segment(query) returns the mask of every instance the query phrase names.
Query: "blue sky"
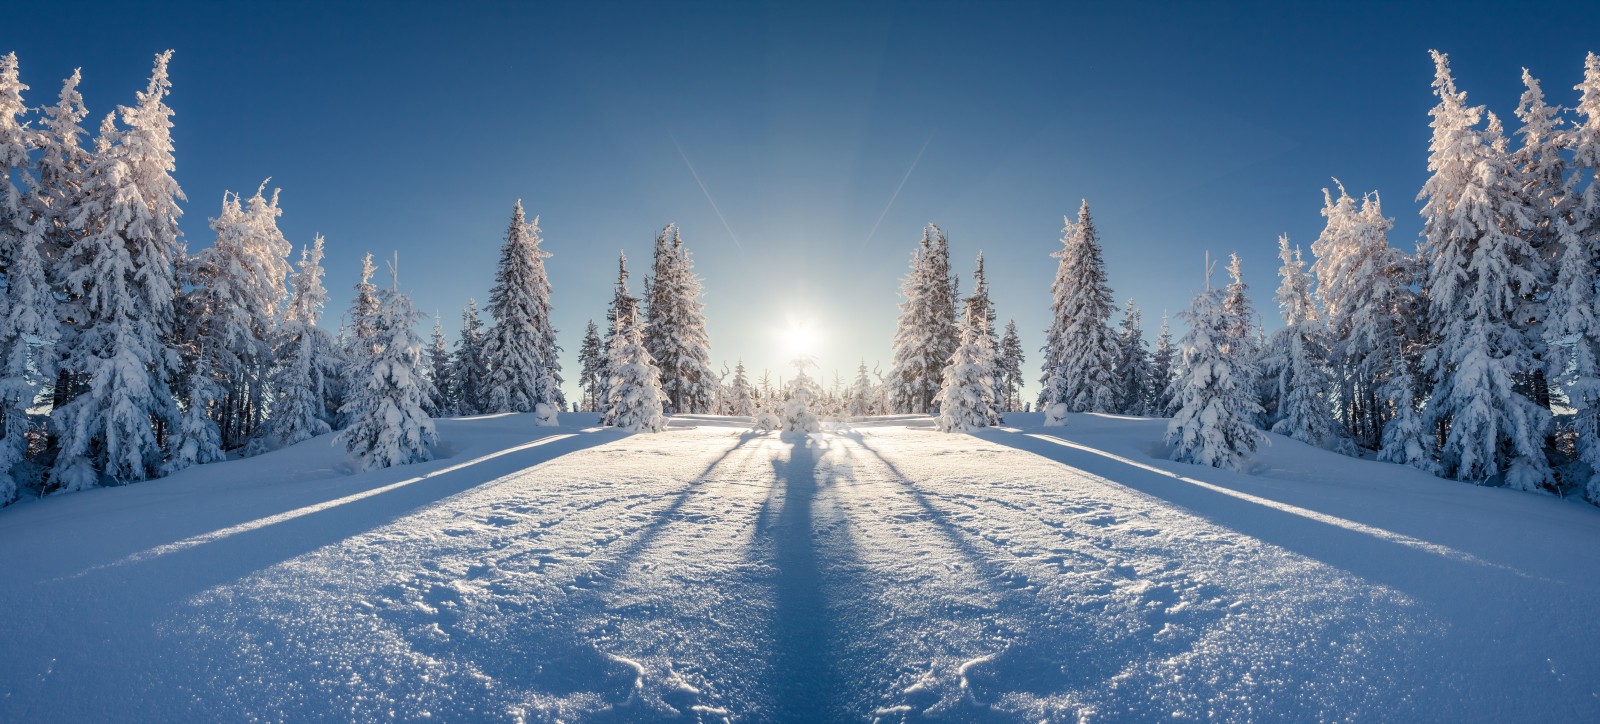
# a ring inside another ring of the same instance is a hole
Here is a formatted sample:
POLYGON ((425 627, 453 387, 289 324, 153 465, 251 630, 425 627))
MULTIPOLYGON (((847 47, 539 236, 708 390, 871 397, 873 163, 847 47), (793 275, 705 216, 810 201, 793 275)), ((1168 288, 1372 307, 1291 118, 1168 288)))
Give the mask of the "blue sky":
POLYGON ((189 197, 183 226, 192 249, 205 245, 224 189, 250 192, 265 176, 283 190, 281 228, 296 246, 327 236, 331 324, 345 310, 361 253, 400 254, 401 284, 427 312, 440 310, 451 333, 468 297, 485 300, 513 200, 541 215, 570 387, 584 321, 603 318, 618 250, 643 263, 659 227, 678 222, 704 280, 714 359, 787 374, 781 331, 790 319, 810 319, 820 333, 822 369, 851 372, 859 359, 888 361, 900 277, 925 222, 944 227, 963 275, 983 249, 1000 318, 1016 318, 1035 370, 1061 221, 1086 196, 1094 212, 1115 294, 1139 301, 1152 337, 1162 310, 1179 311, 1203 284, 1202 255, 1239 251, 1261 315, 1273 321, 1277 235, 1308 247, 1320 229, 1321 190, 1336 175, 1354 192, 1378 189, 1397 225, 1391 241, 1409 250, 1421 225, 1413 198, 1426 175, 1431 47, 1448 52, 1468 99, 1511 117, 1524 65, 1544 80, 1550 102, 1570 104, 1600 11, 1581 5, 1291 3, 1072 7, 1069 3, 479 4, 469 10, 424 3, 122 4, 77 2, 8 9, 0 49, 17 51, 33 106, 53 100, 61 79, 80 66, 92 122, 142 89, 153 53, 172 47, 178 178, 189 197))

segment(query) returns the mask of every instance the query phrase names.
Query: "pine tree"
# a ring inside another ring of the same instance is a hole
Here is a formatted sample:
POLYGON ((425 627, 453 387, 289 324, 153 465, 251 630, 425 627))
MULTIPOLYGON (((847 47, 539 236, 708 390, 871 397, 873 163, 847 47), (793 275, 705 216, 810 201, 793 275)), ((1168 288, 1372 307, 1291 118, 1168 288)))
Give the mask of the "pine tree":
POLYGON ((276 218, 281 215, 277 191, 269 201, 263 194, 265 182, 245 208, 236 194, 224 194, 222 213, 211 225, 218 235, 215 245, 198 253, 189 264, 192 289, 185 297, 183 336, 211 356, 207 366, 216 379, 219 397, 214 408, 224 449, 238 448, 254 436, 268 409, 266 383, 273 364, 273 344, 278 310, 286 293, 284 280, 289 271, 287 256, 291 247, 277 227, 276 218))
POLYGON ((397 275, 391 288, 377 292, 378 310, 368 320, 371 334, 355 362, 355 373, 350 376, 356 383, 341 413, 351 422, 334 439, 354 456, 361 471, 432 460, 430 447, 437 441, 434 425, 422 407, 425 397, 425 370, 421 341, 412 328, 422 316, 415 310, 410 297, 399 291, 397 275))
POLYGON ((1106 279, 1099 240, 1085 199, 1080 207, 1077 222, 1065 218, 1061 248, 1051 255, 1060 260, 1053 286, 1052 323, 1046 334, 1045 358, 1042 364, 1044 389, 1039 400, 1040 409, 1046 412, 1045 425, 1064 425, 1067 412, 1110 412, 1116 408, 1116 382, 1114 371, 1117 351, 1115 339, 1109 324, 1113 302, 1106 279))
MULTIPOLYGON (((81 233, 71 225, 82 209, 84 176, 89 165, 89 154, 81 147, 79 139, 85 133, 79 124, 88 115, 77 89, 81 74, 75 71, 63 84, 57 104, 43 109, 42 130, 35 134, 34 142, 40 150, 37 163, 38 175, 31 199, 34 205, 34 232, 42 236, 40 254, 55 263, 67 256, 67 250, 81 233)), ((39 370, 46 380, 55 374, 50 409, 60 409, 83 385, 67 368, 58 364, 60 355, 69 345, 57 344, 53 354, 39 370)), ((69 296, 56 300, 56 320, 79 319, 80 299, 69 296)), ((66 271, 65 265, 54 263, 46 265, 46 274, 51 290, 64 290, 67 286, 63 278, 66 271)), ((53 339, 73 332, 70 325, 58 324, 53 339)))
POLYGON ((1339 433, 1328 396, 1334 385, 1326 366, 1327 351, 1326 334, 1312 297, 1312 278, 1307 272, 1299 248, 1290 248, 1288 237, 1284 235, 1279 238, 1280 272, 1281 281, 1276 297, 1286 326, 1273 334, 1263 354, 1264 365, 1261 371, 1276 409, 1268 411, 1267 418, 1271 431, 1320 447, 1347 451, 1346 443, 1339 433))
POLYGON ((20 82, 15 53, 0 57, 0 268, 4 268, 5 286, 0 295, 0 505, 8 504, 17 497, 16 469, 28 455, 29 411, 53 368, 53 345, 58 335, 55 320, 55 302, 40 253, 52 224, 46 198, 25 197, 14 181, 27 177, 30 147, 38 145, 21 121, 26 110, 21 93, 28 88, 20 82))
POLYGON ((1170 417, 1176 412, 1173 386, 1179 361, 1177 357, 1178 353, 1172 342, 1169 321, 1167 315, 1163 314, 1161 326, 1157 338, 1156 345, 1151 355, 1151 361, 1149 370, 1150 380, 1147 390, 1146 406, 1149 415, 1170 417))
POLYGON ((609 355, 618 319, 634 318, 638 314, 640 300, 630 294, 628 287, 629 272, 627 270, 625 253, 619 252, 618 263, 618 276, 614 283, 613 298, 609 303, 606 318, 606 330, 602 348, 605 352, 599 371, 600 387, 598 391, 599 403, 599 411, 606 412, 609 401, 609 393, 610 373, 606 366, 609 361, 609 355))
POLYGON ((1177 410, 1168 427, 1167 442, 1174 446, 1172 460, 1235 470, 1244 470, 1249 455, 1266 439, 1252 422, 1261 411, 1248 384, 1248 369, 1226 348, 1238 322, 1237 316, 1226 311, 1227 291, 1209 289, 1196 296, 1187 312, 1181 315, 1190 326, 1182 341, 1183 371, 1175 384, 1177 410))
MULTIPOLYGON (((1001 424, 1001 419, 996 409, 997 402, 994 387, 995 352, 987 312, 983 305, 968 303, 962 326, 961 343, 943 370, 943 382, 937 401, 939 413, 936 423, 939 429, 946 432, 965 432, 1001 424)), ((981 271, 977 279, 982 286, 981 271)))
POLYGON ((604 393, 602 375, 604 368, 604 348, 596 325, 591 318, 587 323, 585 334, 578 356, 581 371, 578 383, 582 393, 582 410, 590 412, 597 411, 599 407, 599 399, 604 393))
POLYGON ((537 217, 529 224, 519 199, 515 204, 490 299, 489 310, 495 321, 485 344, 489 373, 487 387, 489 412, 538 412, 542 424, 554 424, 556 412, 566 406, 559 387, 559 348, 556 344, 556 331, 551 323, 549 297, 552 289, 543 262, 550 254, 541 248, 537 217))
POLYGON ((850 417, 863 417, 877 414, 878 391, 868 375, 864 360, 858 366, 858 375, 850 389, 849 399, 845 410, 850 417))
POLYGON ((956 314, 957 284, 950 270, 947 238, 936 225, 930 224, 924 229, 922 240, 912 257, 911 270, 902 285, 902 301, 893 348, 893 368, 891 372, 890 403, 895 412, 921 414, 934 411, 935 400, 942 383, 942 370, 955 350, 958 339, 958 327, 956 314))
POLYGON ((134 106, 118 108, 125 130, 116 129, 112 116, 105 119, 83 190, 83 205, 70 224, 80 234, 62 261, 64 286, 82 314, 63 351, 63 367, 83 382, 85 389, 51 416, 60 437, 54 477, 61 490, 82 490, 105 478, 121 481, 141 480, 158 473, 163 460, 159 432, 172 429, 179 415, 169 384, 176 372, 179 354, 168 344, 173 331, 176 284, 175 262, 181 251, 178 224, 183 193, 172 176, 171 109, 163 102, 171 89, 166 70, 172 51, 157 55, 151 81, 134 106))
POLYGON ((813 433, 821 431, 821 423, 814 409, 823 396, 821 388, 806 372, 807 368, 816 366, 815 360, 802 354, 793 361, 797 371, 795 378, 790 383, 787 390, 787 398, 780 407, 779 414, 783 432, 813 433))
POLYGON ((1500 477, 1513 488, 1539 489, 1551 478, 1542 447, 1550 413, 1516 391, 1515 380, 1533 354, 1519 311, 1536 288, 1542 267, 1530 243, 1510 232, 1531 226, 1516 196, 1516 175, 1508 160, 1499 120, 1490 112, 1485 130, 1475 129, 1483 108, 1465 106, 1465 94, 1457 91, 1445 56, 1435 52, 1437 105, 1431 112, 1434 130, 1429 167, 1433 174, 1424 187, 1424 252, 1428 262, 1424 286, 1429 299, 1430 337, 1438 342, 1427 354, 1426 365, 1434 386, 1426 411, 1427 424, 1440 433, 1440 461, 1444 475, 1478 482, 1500 477))
POLYGON ((1579 480, 1585 484, 1586 498, 1600 505, 1600 302, 1597 298, 1597 271, 1600 267, 1600 56, 1590 52, 1586 59, 1584 80, 1574 88, 1581 93, 1576 110, 1581 119, 1567 134, 1566 145, 1573 150, 1572 173, 1566 195, 1570 199, 1567 217, 1554 217, 1556 266, 1547 305, 1549 312, 1543 332, 1552 352, 1547 360, 1550 377, 1561 382, 1574 413, 1573 424, 1579 480))
POLYGON ((1000 343, 996 368, 997 380, 997 393, 1000 397, 1002 411, 1011 412, 1020 411, 1021 405, 1020 392, 1023 382, 1024 351, 1014 320, 1009 320, 1000 343))
POLYGON ((716 377, 710 366, 709 339, 705 325, 702 282, 693 272, 691 256, 684 246, 677 225, 670 224, 657 236, 652 273, 646 284, 647 310, 646 344, 661 370, 663 389, 671 412, 702 413, 709 411, 714 397, 716 377))
POLYGON ((753 390, 741 358, 735 367, 733 380, 730 385, 729 403, 727 413, 734 416, 750 416, 756 414, 756 406, 753 394, 753 390))
POLYGON ((184 395, 184 407, 178 422, 176 438, 177 443, 165 465, 165 472, 175 472, 192 466, 223 460, 226 456, 223 450, 221 430, 213 418, 214 410, 222 393, 209 366, 210 358, 209 351, 202 346, 197 350, 194 363, 186 378, 187 389, 184 395))
MULTIPOLYGON (((602 423, 631 432, 659 432, 667 426, 663 413, 664 395, 660 385, 660 373, 644 343, 643 324, 636 313, 623 306, 615 317, 608 350, 607 369, 611 377, 607 387, 608 400, 602 423)), ((626 289, 622 286, 619 293, 626 294, 626 289)))
POLYGON ((431 393, 426 409, 431 417, 447 417, 455 414, 450 369, 451 356, 440 318, 436 312, 434 324, 425 357, 428 370, 428 381, 431 386, 431 393))
POLYGON ((323 283, 324 238, 318 234, 309 248, 302 248, 301 257, 291 281, 291 291, 275 336, 275 357, 277 364, 273 371, 269 387, 273 395, 272 412, 253 446, 259 452, 285 447, 331 431, 331 421, 337 417, 327 408, 328 388, 346 361, 332 338, 318 324, 328 299, 323 283))
POLYGON ((1131 297, 1127 302, 1121 325, 1117 332, 1116 340, 1118 351, 1113 375, 1118 383, 1114 412, 1129 415, 1148 415, 1149 387, 1153 384, 1150 363, 1150 354, 1144 339, 1141 312, 1131 297))
MULTIPOLYGON (((1517 133, 1523 144, 1508 158, 1516 175, 1513 191, 1529 225, 1524 228, 1517 222, 1507 227, 1507 232, 1527 240, 1541 264, 1541 271, 1553 270, 1559 255, 1558 221, 1570 218, 1571 199, 1566 192, 1565 162, 1562 157, 1559 109, 1545 104, 1540 82, 1524 67, 1522 77, 1525 88, 1515 115, 1523 124, 1517 133)), ((1518 378, 1520 390, 1547 411, 1552 408, 1549 379, 1546 374, 1547 347, 1543 333, 1543 321, 1549 311, 1546 297, 1550 279, 1541 276, 1534 291, 1523 296, 1516 318, 1531 321, 1523 326, 1531 354, 1518 378)))
POLYGON ((377 288, 371 281, 376 270, 372 254, 369 252, 362 257, 359 281, 354 288, 356 293, 347 312, 345 323, 349 330, 349 336, 346 340, 346 348, 354 354, 360 354, 361 350, 368 348, 375 337, 375 319, 379 311, 379 297, 377 288))
MULTIPOLYGON (((1223 310, 1227 322, 1224 350, 1235 358, 1235 363, 1241 376, 1240 383, 1257 396, 1258 409, 1262 401, 1261 396, 1264 385, 1261 378, 1260 359, 1264 329, 1261 325, 1248 295, 1248 285, 1243 281, 1241 260, 1237 253, 1232 253, 1227 269, 1231 281, 1224 291, 1223 310)), ((1254 421, 1265 429, 1263 417, 1259 412, 1254 421)))
POLYGON ((484 349, 485 339, 475 301, 469 299, 469 304, 463 311, 462 322, 456 347, 451 364, 451 386, 456 394, 457 413, 466 416, 482 414, 489 410, 486 385, 488 370, 484 349))

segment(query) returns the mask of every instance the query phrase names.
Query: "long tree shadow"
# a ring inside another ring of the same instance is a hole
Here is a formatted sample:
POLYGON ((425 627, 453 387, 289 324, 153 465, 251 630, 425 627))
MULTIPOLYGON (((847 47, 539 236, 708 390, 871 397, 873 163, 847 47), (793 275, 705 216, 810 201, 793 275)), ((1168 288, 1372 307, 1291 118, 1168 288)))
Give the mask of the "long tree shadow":
MULTIPOLYGON (((113 564, 96 567, 73 576, 38 582, 38 600, 58 603, 49 611, 30 612, 38 623, 22 631, 21 640, 8 641, 13 668, 26 669, 36 664, 21 659, 36 659, 39 671, 49 671, 55 664, 50 651, 27 640, 36 637, 41 641, 89 638, 148 638, 150 656, 162 656, 156 622, 204 591, 244 579, 260 571, 399 520, 405 516, 555 458, 623 438, 624 434, 609 430, 575 435, 439 472, 370 496, 360 496, 327 508, 320 507, 279 520, 273 519, 192 545, 172 546, 157 554, 135 556, 113 564), (106 591, 144 591, 135 601, 106 601, 106 591)), ((161 673, 161 669, 146 670, 151 662, 139 660, 97 662, 98 676, 108 681, 139 682, 161 673)), ((32 677, 27 681, 12 681, 17 689, 35 689, 47 697, 51 679, 32 677)), ((127 702, 142 701, 137 692, 125 692, 127 702)), ((140 719, 136 706, 122 713, 140 719)), ((170 674, 183 668, 169 663, 170 674)))
POLYGON ((775 608, 772 624, 774 669, 776 673, 774 697, 775 719, 785 721, 826 721, 834 719, 841 683, 829 654, 836 635, 823 587, 822 570, 813 509, 820 489, 816 473, 819 454, 814 439, 803 433, 785 433, 782 438, 789 446, 788 459, 771 461, 783 494, 781 511, 770 529, 775 573, 775 608))
POLYGON ((475 663, 497 680, 561 696, 587 692, 598 696, 606 708, 587 717, 596 721, 634 721, 666 715, 638 699, 639 671, 636 666, 602 651, 596 644, 594 627, 611 628, 612 624, 602 620, 589 621, 588 629, 580 625, 584 613, 604 613, 607 601, 627 580, 627 572, 655 546, 671 524, 682 519, 683 508, 696 496, 716 471, 761 434, 746 433, 689 479, 614 555, 608 555, 597 569, 581 578, 590 585, 571 590, 561 611, 527 611, 522 620, 506 627, 516 634, 496 641, 475 663))

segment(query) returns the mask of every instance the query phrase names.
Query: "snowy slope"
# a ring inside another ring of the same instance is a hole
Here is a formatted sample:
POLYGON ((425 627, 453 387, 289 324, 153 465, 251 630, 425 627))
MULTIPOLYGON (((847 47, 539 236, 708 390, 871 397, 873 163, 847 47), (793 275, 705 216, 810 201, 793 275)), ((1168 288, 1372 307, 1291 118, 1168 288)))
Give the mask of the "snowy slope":
POLYGON ((746 433, 735 419, 683 416, 664 434, 626 436, 574 415, 552 430, 519 415, 440 421, 443 460, 352 476, 326 437, 253 459, 204 466, 162 480, 0 509, 0 643, 0 720, 285 719, 848 720, 1229 719, 1596 720, 1600 714, 1600 625, 1580 614, 1600 593, 1600 512, 1581 504, 1433 479, 1395 466, 1343 458, 1275 436, 1250 476, 1160 461, 1161 421, 1074 414, 1067 428, 1037 428, 1038 416, 1011 415, 1013 427, 964 436, 932 432, 926 418, 876 419, 815 436, 746 433))

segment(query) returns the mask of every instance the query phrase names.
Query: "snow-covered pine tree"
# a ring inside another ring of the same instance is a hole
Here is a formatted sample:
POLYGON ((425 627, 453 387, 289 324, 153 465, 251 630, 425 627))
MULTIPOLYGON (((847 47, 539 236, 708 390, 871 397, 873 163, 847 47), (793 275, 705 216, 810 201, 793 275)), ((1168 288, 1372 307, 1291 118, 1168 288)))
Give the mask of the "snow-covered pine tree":
POLYGON ((1561 382, 1573 411, 1573 429, 1579 481, 1585 484, 1586 498, 1600 505, 1600 300, 1596 299, 1597 271, 1600 267, 1600 56, 1590 52, 1586 59, 1584 79, 1575 88, 1581 95, 1576 110, 1580 120, 1567 133, 1566 144, 1574 153, 1567 197, 1571 198, 1569 218, 1555 217, 1557 264, 1547 304, 1549 311, 1543 332, 1552 352, 1547 361, 1551 378, 1561 382))
POLYGON ((528 223, 519 199, 515 204, 490 298, 489 310, 496 323, 488 334, 484 348, 489 371, 487 384, 488 412, 537 412, 540 424, 555 424, 556 413, 565 407, 565 400, 559 388, 559 349, 550 315, 551 287, 543 260, 551 255, 541 248, 537 216, 528 223))
MULTIPOLYGON (((1226 287, 1223 302, 1223 313, 1228 321, 1224 346, 1225 351, 1234 357, 1239 374, 1243 375, 1240 382, 1257 395, 1258 408, 1263 400, 1264 381, 1261 376, 1260 360, 1263 344, 1264 329, 1260 323, 1248 294, 1249 287, 1242 279, 1242 263, 1238 253, 1232 253, 1227 269, 1230 276, 1230 284, 1226 287)), ((1265 429, 1265 419, 1258 414, 1255 422, 1265 429)))
POLYGON ((974 292, 964 300, 963 313, 970 318, 980 319, 991 349, 997 355, 1000 348, 1000 340, 995 325, 997 318, 989 293, 989 285, 986 279, 983 253, 980 251, 976 259, 973 277, 974 292))
POLYGON ((869 376, 863 359, 859 364, 857 377, 851 387, 846 412, 851 417, 863 417, 878 414, 877 405, 879 394, 869 376))
POLYGON ((996 367, 997 383, 997 393, 1001 399, 1001 412, 1017 412, 1022 406, 1020 396, 1023 380, 1024 351, 1014 320, 1008 320, 998 351, 996 367))
MULTIPOLYGON (((42 109, 42 128, 32 139, 40 150, 37 163, 38 177, 30 198, 34 205, 34 231, 43 236, 41 255, 55 263, 66 257, 66 250, 81 233, 71 227, 83 204, 82 188, 90 157, 78 141, 84 132, 80 124, 87 114, 77 87, 81 75, 76 71, 63 83, 57 104, 42 109)), ((55 373, 50 409, 59 409, 82 387, 81 380, 74 377, 68 369, 58 364, 60 351, 67 348, 58 344, 47 364, 40 368, 41 373, 55 373)), ((57 300, 56 320, 82 319, 74 310, 79 309, 81 300, 69 297, 57 300)), ((46 274, 52 290, 66 289, 63 279, 66 269, 62 263, 46 264, 46 274)), ((71 325, 58 324, 55 337, 73 332, 71 325)))
POLYGON ((1349 444, 1340 434, 1329 397, 1334 385, 1326 365, 1327 350, 1326 333, 1312 297, 1312 280, 1299 249, 1290 247, 1287 234, 1279 237, 1280 275, 1281 281, 1276 297, 1286 326, 1272 335, 1263 354, 1262 376, 1268 391, 1266 396, 1277 404, 1266 415, 1271 431, 1320 447, 1348 452, 1349 444))
POLYGON ((176 430, 176 442, 164 468, 165 472, 171 473, 196 465, 225 460, 220 429, 213 417, 213 410, 218 404, 222 392, 210 367, 210 351, 201 346, 196 352, 193 364, 185 379, 184 404, 176 430))
POLYGON ((611 377, 609 371, 606 367, 618 319, 635 317, 638 313, 640 300, 629 292, 628 285, 629 273, 626 267, 626 254, 619 251, 618 264, 618 275, 614 284, 613 297, 608 306, 606 317, 606 330, 602 345, 603 355, 599 370, 600 385, 597 391, 598 400, 597 410, 605 414, 609 401, 609 385, 611 377))
POLYGON ((601 376, 604 368, 604 350, 597 326, 591 318, 587 323, 584 338, 579 351, 580 374, 578 383, 582 393, 581 407, 583 411, 592 412, 599 410, 599 398, 604 392, 604 383, 601 376))
POLYGON ((451 365, 451 385, 456 395, 455 405, 458 415, 480 415, 488 410, 486 383, 488 372, 484 349, 485 339, 475 301, 471 299, 462 314, 462 322, 451 365))
POLYGON ((369 251, 362 257, 359 280, 344 322, 348 332, 345 338, 346 349, 354 356, 359 355, 362 350, 369 348, 374 337, 375 318, 379 310, 379 297, 377 288, 371 281, 376 270, 372 255, 369 251))
POLYGON ((433 417, 445 417, 455 414, 453 402, 454 396, 451 387, 452 381, 450 371, 450 353, 440 317, 436 315, 426 354, 426 361, 428 369, 428 380, 431 386, 428 404, 425 409, 433 417))
POLYGON ((1242 374, 1239 360, 1226 349, 1237 317, 1225 311, 1227 292, 1208 289, 1195 297, 1187 311, 1181 316, 1190 326, 1182 341, 1182 373, 1174 384, 1176 412, 1168 427, 1167 442, 1173 446, 1172 460, 1242 471, 1250 455, 1266 438, 1252 422, 1260 412, 1254 392, 1246 383, 1249 377, 1242 374))
POLYGON ((1141 313, 1133 299, 1129 298, 1126 304, 1122 321, 1116 335, 1118 351, 1113 375, 1118 383, 1115 412, 1128 415, 1148 415, 1149 388, 1152 384, 1150 353, 1144 338, 1141 313))
POLYGON ((323 283, 324 236, 317 235, 309 248, 302 248, 301 257, 290 282, 291 291, 275 335, 275 365, 269 387, 273 395, 272 411, 252 447, 259 452, 285 447, 328 432, 337 413, 328 409, 328 389, 346 363, 333 338, 317 325, 328 299, 323 283))
POLYGON ((1109 412, 1115 409, 1117 384, 1114 375, 1117 351, 1115 337, 1109 325, 1113 304, 1105 273, 1100 243, 1085 199, 1075 222, 1065 218, 1061 248, 1051 254, 1060 260, 1053 285, 1052 322, 1047 332, 1039 408, 1046 413, 1045 425, 1064 425, 1066 412, 1109 412))
POLYGON ((206 366, 217 381, 217 398, 212 406, 224 449, 235 449, 254 437, 268 410, 266 382, 273 365, 273 342, 278 312, 284 296, 290 246, 277 227, 276 218, 281 215, 276 190, 270 200, 263 196, 265 181, 245 207, 237 194, 224 194, 221 215, 211 223, 218 236, 214 245, 196 254, 189 263, 191 289, 184 300, 183 337, 212 357, 206 366))
MULTIPOLYGON (((644 342, 644 324, 635 310, 624 306, 617 309, 610 338, 606 368, 611 377, 607 385, 608 399, 602 421, 605 425, 617 427, 630 432, 658 432, 667 427, 663 409, 665 395, 660 386, 660 373, 644 342)), ((619 284, 619 294, 626 295, 624 275, 619 284)))
MULTIPOLYGON (((1520 230, 1514 222, 1507 232, 1526 239, 1541 262, 1543 272, 1553 272, 1559 256, 1558 220, 1570 218, 1572 198, 1567 193, 1565 165, 1561 147, 1564 134, 1560 129, 1560 108, 1546 105, 1539 81, 1524 67, 1522 77, 1525 91, 1515 112, 1522 124, 1516 135, 1522 138, 1521 146, 1509 156, 1515 171, 1514 192, 1530 225, 1520 230)), ((1532 321, 1523 327, 1531 354, 1518 378, 1520 390, 1548 411, 1552 408, 1549 379, 1546 374, 1548 349, 1543 332, 1543 321, 1548 314, 1547 295, 1550 278, 1540 277, 1536 291, 1523 296, 1517 318, 1532 321)))
POLYGON ((1533 354, 1522 318, 1517 317, 1525 296, 1535 291, 1543 269, 1531 244, 1510 232, 1531 226, 1517 197, 1516 175, 1508 159, 1500 123, 1491 112, 1485 130, 1476 129, 1483 108, 1466 106, 1464 93, 1456 90, 1446 56, 1435 51, 1436 77, 1433 86, 1440 101, 1430 113, 1434 119, 1429 168, 1432 174, 1418 198, 1424 199, 1424 253, 1427 263, 1424 288, 1429 300, 1430 337, 1436 341, 1425 362, 1434 386, 1425 411, 1428 427, 1441 431, 1440 462, 1444 475, 1477 483, 1500 477, 1512 488, 1535 490, 1547 485, 1551 473, 1542 449, 1551 414, 1516 390, 1515 380, 1533 354))
MULTIPOLYGON (((987 310, 982 304, 968 303, 964 317, 960 343, 943 371, 943 383, 937 399, 939 414, 935 424, 944 432, 965 432, 1001 424, 1001 418, 996 409, 997 400, 994 388, 995 353, 987 310)), ((982 286, 981 273, 977 279, 982 286)))
POLYGON ((5 285, 0 294, 0 505, 8 504, 17 497, 16 467, 28 457, 29 411, 54 368, 53 345, 58 336, 54 298, 40 253, 53 224, 47 197, 25 197, 16 182, 27 177, 30 147, 40 145, 22 122, 24 107, 17 57, 12 53, 0 58, 0 269, 4 269, 5 285))
POLYGON ((77 310, 83 313, 63 350, 62 366, 82 381, 85 389, 51 416, 58 433, 59 450, 53 475, 56 488, 66 491, 90 488, 104 478, 119 481, 143 480, 159 472, 163 457, 159 432, 175 428, 179 412, 170 387, 180 357, 170 345, 174 325, 175 261, 182 251, 178 221, 183 193, 172 176, 171 109, 163 103, 171 88, 166 72, 172 51, 157 55, 151 81, 134 106, 118 107, 125 129, 117 129, 112 117, 105 118, 83 189, 83 204, 70 224, 80 235, 61 262, 66 292, 78 298, 77 310))
POLYGON ((647 280, 646 344, 661 370, 662 384, 671 412, 702 413, 710 410, 715 394, 716 376, 710 365, 709 339, 705 324, 702 281, 693 272, 692 258, 682 241, 678 226, 670 224, 657 236, 652 274, 647 280))
POLYGON ((821 423, 814 409, 822 396, 821 387, 806 372, 807 368, 816 366, 815 360, 809 356, 801 355, 792 361, 797 371, 795 378, 788 384, 787 397, 778 409, 783 432, 813 433, 821 431, 821 423))
POLYGON ((1147 388, 1146 408, 1151 416, 1171 416, 1176 412, 1173 385, 1179 364, 1178 351, 1173 344, 1168 316, 1164 313, 1154 349, 1152 353, 1149 371, 1150 383, 1147 388))
POLYGON ((753 389, 741 358, 736 365, 730 385, 727 414, 738 416, 750 416, 755 414, 756 408, 753 389))
POLYGON ((420 317, 409 296, 399 291, 396 273, 392 286, 377 293, 378 309, 368 320, 371 333, 355 363, 349 398, 341 412, 351 423, 334 438, 352 455, 361 471, 432 460, 431 446, 438 440, 433 423, 423 408, 426 392, 422 342, 413 329, 420 317))
POLYGON ((890 405, 896 412, 914 414, 933 413, 936 396, 942 384, 942 370, 957 346, 959 328, 956 312, 957 284, 950 270, 947 238, 937 226, 930 223, 924 229, 922 240, 912 256, 910 272, 903 282, 901 292, 905 299, 901 304, 893 346, 893 365, 890 375, 890 405))

